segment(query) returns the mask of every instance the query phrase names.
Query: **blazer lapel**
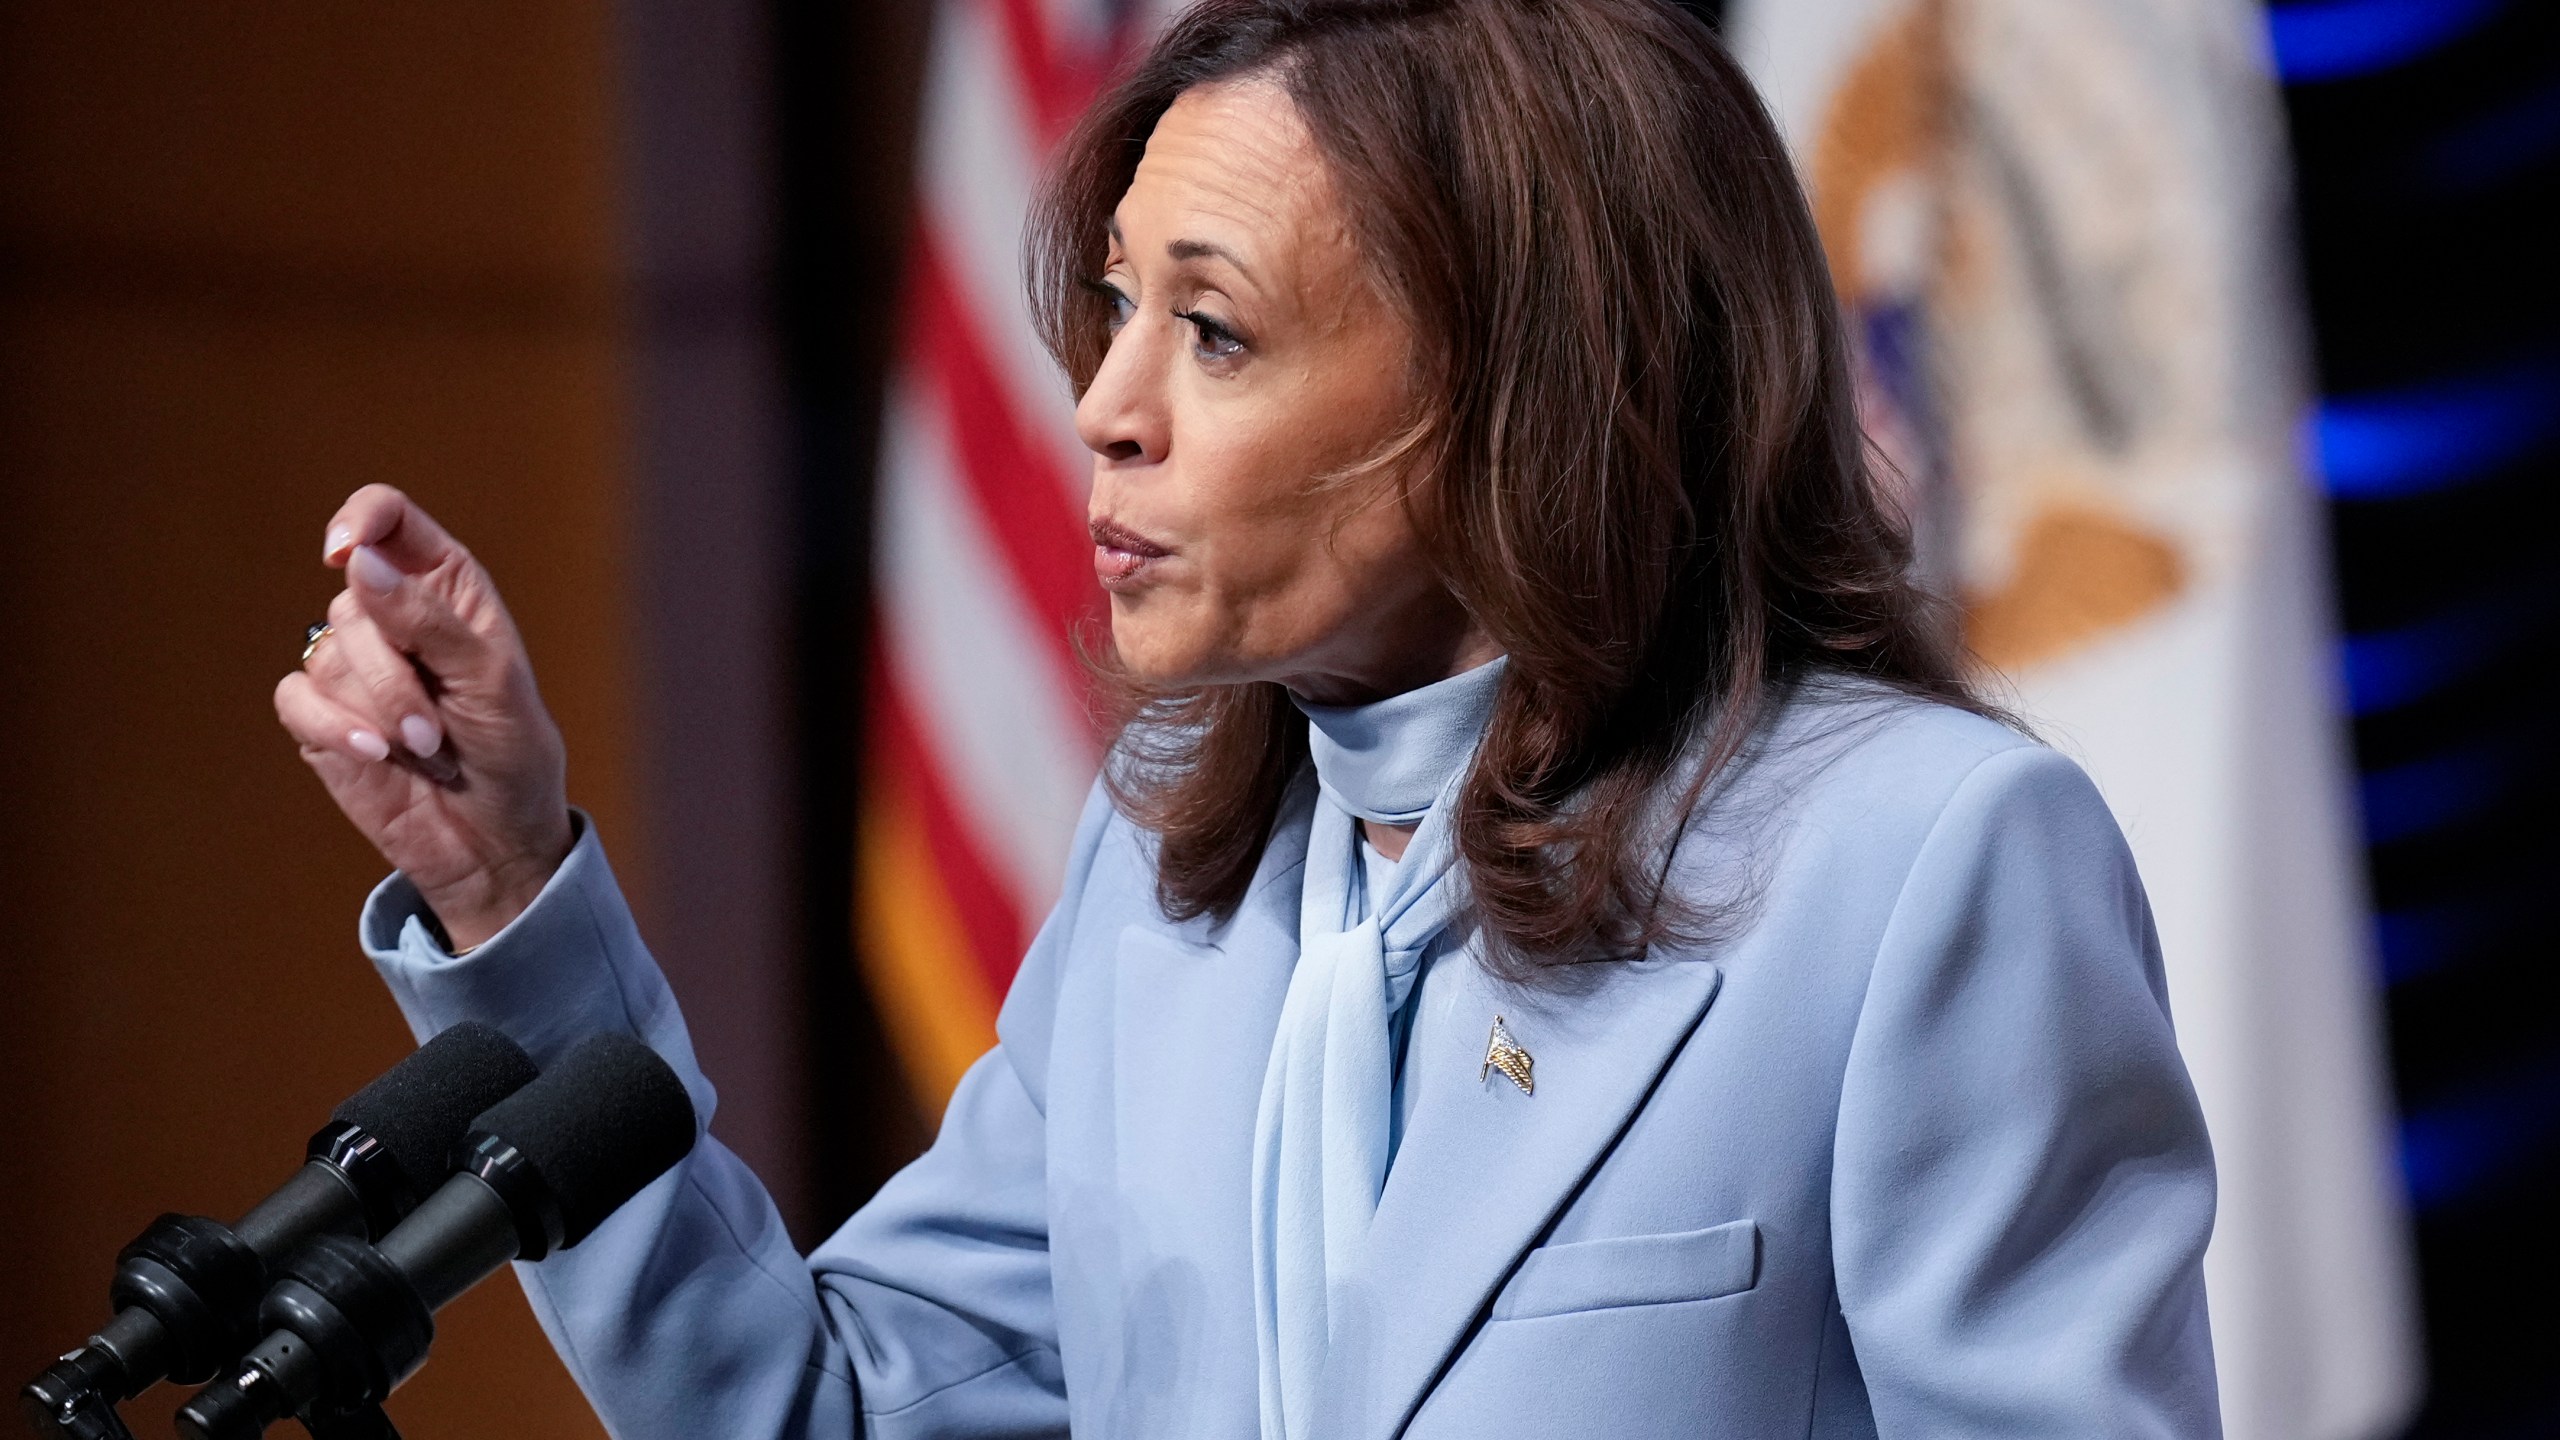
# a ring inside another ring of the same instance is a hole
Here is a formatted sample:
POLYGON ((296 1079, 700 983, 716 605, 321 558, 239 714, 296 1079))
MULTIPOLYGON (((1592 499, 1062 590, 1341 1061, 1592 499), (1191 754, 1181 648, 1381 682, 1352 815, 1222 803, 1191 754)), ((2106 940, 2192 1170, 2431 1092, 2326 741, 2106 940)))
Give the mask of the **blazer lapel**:
POLYGON ((1428 997, 1436 1012, 1404 1063, 1431 1067, 1435 1083, 1456 1075, 1464 1084, 1427 1091, 1396 1154, 1372 1231, 1365 1280, 1329 1348, 1325 1414, 1315 1433, 1383 1439, 1401 1431, 1509 1275, 1611 1148, 1704 1014, 1721 981, 1716 965, 1700 958, 1670 958, 1586 966, 1569 992, 1533 992, 1492 979, 1467 949, 1437 958, 1455 995, 1428 997), (1477 1082, 1495 1016, 1533 1059, 1534 1094, 1525 1094, 1497 1069, 1477 1082))
MULTIPOLYGON (((1237 917, 1238 928, 1263 931, 1231 946, 1214 943, 1197 924, 1167 929, 1146 923, 1129 924, 1118 941, 1113 1020, 1113 1121, 1120 1200, 1124 1208, 1160 1207, 1201 1213, 1231 1231, 1248 1215, 1252 1140, 1263 1075, 1289 981, 1294 935, 1278 933, 1278 919, 1295 920, 1295 879, 1286 876, 1286 894, 1257 893, 1237 917)), ((1245 1241, 1234 1241, 1236 1255, 1250 1253, 1245 1241)))
POLYGON ((1099 1323, 1080 1327, 1079 1380, 1092 1383, 1077 1426, 1116 1436, 1234 1434, 1255 1424, 1259 1406, 1249 1220, 1252 1140, 1265 1063, 1294 963, 1305 826, 1285 815, 1253 886, 1230 922, 1166 924, 1152 914, 1114 935, 1108 1124, 1079 1131, 1089 1143, 1050 1158, 1051 1193, 1111 1222, 1079 1232, 1072 1265, 1055 1277, 1065 1307, 1087 1291, 1110 1296, 1099 1323))
POLYGON ((1216 1247, 1220 1262, 1249 1260, 1250 1249, 1242 1229, 1249 1211, 1252 1136, 1264 1070, 1294 963, 1305 828, 1286 811, 1243 903, 1225 926, 1198 919, 1169 926, 1151 918, 1127 926, 1117 938, 1112 1022, 1114 1171, 1118 1205, 1160 1236, 1216 1247))

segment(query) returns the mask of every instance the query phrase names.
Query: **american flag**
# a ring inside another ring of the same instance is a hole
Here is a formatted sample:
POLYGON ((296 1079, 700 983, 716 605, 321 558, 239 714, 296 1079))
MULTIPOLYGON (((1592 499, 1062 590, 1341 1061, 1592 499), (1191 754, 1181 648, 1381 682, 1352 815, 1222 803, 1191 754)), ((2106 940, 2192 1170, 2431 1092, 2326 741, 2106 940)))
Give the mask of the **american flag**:
POLYGON ((1076 819, 1101 753, 1072 632, 1101 606, 1084 525, 1088 459, 1074 438, 1069 390, 1035 337, 1023 301, 1020 242, 1043 162, 1102 83, 1133 28, 1115 7, 1083 0, 942 0, 935 13, 921 117, 917 208, 899 350, 887 396, 878 492, 877 621, 855 889, 858 951, 894 1048, 919 1100, 937 1116, 961 1073, 994 1042, 994 1017, 1028 939, 1056 897, 1076 819))

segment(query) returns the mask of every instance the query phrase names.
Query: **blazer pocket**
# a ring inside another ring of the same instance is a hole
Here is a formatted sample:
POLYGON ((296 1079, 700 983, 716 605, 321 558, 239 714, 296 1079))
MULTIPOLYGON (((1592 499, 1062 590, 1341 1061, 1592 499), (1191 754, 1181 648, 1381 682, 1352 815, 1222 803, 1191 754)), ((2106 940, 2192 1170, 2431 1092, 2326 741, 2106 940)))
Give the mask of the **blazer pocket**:
POLYGON ((1523 1319, 1593 1310, 1705 1300, 1745 1291, 1756 1285, 1760 1241, 1755 1221, 1740 1220, 1696 1231, 1601 1239, 1540 1247, 1530 1252, 1494 1304, 1491 1320, 1523 1319))

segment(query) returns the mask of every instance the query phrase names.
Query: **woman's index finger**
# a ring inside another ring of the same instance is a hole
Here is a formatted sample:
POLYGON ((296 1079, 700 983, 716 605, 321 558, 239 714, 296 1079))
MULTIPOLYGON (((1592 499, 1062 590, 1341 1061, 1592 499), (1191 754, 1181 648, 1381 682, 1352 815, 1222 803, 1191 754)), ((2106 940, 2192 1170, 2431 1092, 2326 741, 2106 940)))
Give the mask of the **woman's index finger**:
POLYGON ((414 574, 426 572, 460 550, 458 543, 426 512, 398 488, 375 483, 354 491, 331 522, 324 541, 324 563, 342 568, 356 547, 368 546, 382 554, 404 573, 414 574))

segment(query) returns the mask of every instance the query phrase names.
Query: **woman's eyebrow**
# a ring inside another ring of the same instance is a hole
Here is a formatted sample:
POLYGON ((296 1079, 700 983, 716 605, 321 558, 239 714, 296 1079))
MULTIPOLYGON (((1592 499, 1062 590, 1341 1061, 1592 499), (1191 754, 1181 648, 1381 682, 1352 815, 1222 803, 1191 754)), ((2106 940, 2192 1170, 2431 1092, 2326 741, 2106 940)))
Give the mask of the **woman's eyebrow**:
POLYGON ((1176 239, 1169 242, 1166 248, 1167 256, 1176 261, 1210 258, 1223 261, 1245 276, 1250 277, 1253 272, 1233 251, 1211 242, 1189 239, 1176 239))

